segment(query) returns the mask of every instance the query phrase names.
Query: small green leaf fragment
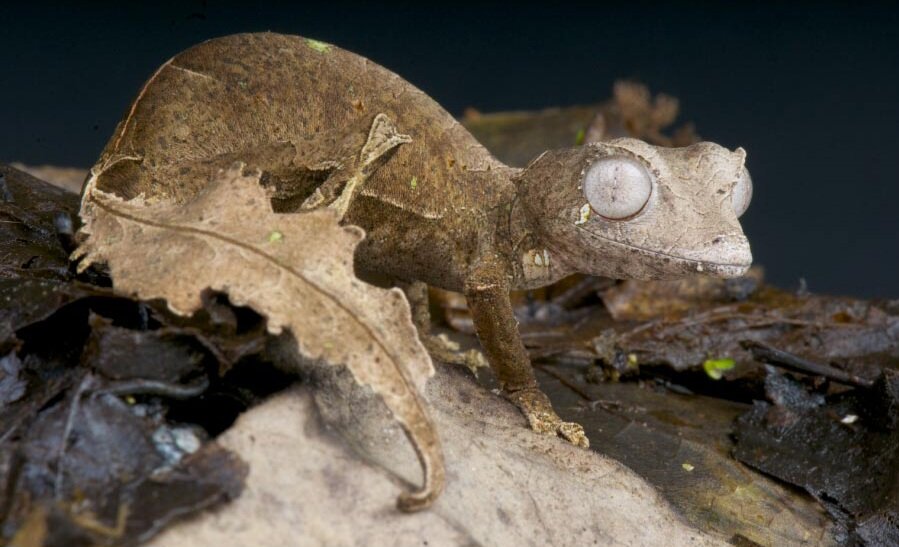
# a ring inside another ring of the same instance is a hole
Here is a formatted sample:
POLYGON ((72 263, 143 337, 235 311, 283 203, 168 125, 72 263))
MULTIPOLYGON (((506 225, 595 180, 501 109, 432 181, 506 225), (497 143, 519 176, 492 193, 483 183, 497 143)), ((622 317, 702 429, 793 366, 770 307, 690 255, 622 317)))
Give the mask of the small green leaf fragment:
POLYGON ((307 45, 314 50, 320 53, 326 53, 331 47, 331 45, 317 40, 307 38, 306 41, 307 45))
POLYGON ((585 135, 586 135, 585 131, 582 127, 581 129, 579 129, 576 135, 575 141, 575 145, 578 146, 583 145, 585 141, 585 135))
POLYGON ((723 372, 733 369, 735 365, 735 361, 730 358, 723 358, 721 359, 708 359, 703 364, 703 369, 710 378, 714 380, 720 380, 723 376, 723 372))
POLYGON ((271 231, 268 237, 268 242, 271 243, 279 243, 283 241, 283 235, 281 232, 277 231, 271 231))
POLYGON ((417 188, 418 182, 417 177, 415 176, 413 176, 410 182, 410 186, 413 190, 417 188))
POLYGON ((684 470, 688 472, 692 472, 695 468, 695 466, 687 462, 683 462, 681 466, 684 470))

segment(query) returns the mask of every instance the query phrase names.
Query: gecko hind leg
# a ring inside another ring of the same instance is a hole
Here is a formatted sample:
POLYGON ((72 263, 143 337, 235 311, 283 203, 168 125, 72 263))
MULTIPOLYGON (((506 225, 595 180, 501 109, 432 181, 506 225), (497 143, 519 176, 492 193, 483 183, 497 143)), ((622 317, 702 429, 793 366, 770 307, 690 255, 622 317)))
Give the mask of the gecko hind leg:
POLYGON ((480 368, 489 366, 487 360, 481 352, 475 349, 461 351, 459 344, 448 338, 446 334, 435 335, 431 333, 431 320, 429 308, 428 289, 425 283, 418 281, 410 283, 397 283, 404 291, 410 303, 413 321, 418 331, 420 340, 432 358, 448 364, 464 366, 476 377, 480 368))
POLYGON ((458 343, 454 342, 444 334, 434 335, 430 334, 420 335, 423 344, 431 356, 439 361, 454 365, 464 366, 477 378, 479 369, 489 366, 487 360, 479 350, 473 349, 462 351, 458 343))

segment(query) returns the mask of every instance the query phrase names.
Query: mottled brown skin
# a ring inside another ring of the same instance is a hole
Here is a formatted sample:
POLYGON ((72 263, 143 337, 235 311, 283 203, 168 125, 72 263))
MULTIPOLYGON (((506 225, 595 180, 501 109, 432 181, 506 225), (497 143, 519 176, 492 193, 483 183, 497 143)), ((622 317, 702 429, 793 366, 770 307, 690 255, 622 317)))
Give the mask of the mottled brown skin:
POLYGON ((265 33, 228 36, 196 46, 171 59, 155 75, 123 124, 139 119, 120 139, 114 138, 102 155, 138 155, 143 162, 123 162, 105 176, 131 179, 134 195, 143 191, 152 196, 186 199, 205 184, 208 172, 236 159, 261 166, 284 189, 282 202, 303 189, 293 185, 324 162, 343 161, 361 150, 375 114, 383 113, 414 142, 398 147, 388 163, 368 177, 362 195, 345 219, 366 229, 369 237, 358 255, 360 267, 406 279, 416 279, 452 290, 462 290, 472 254, 476 251, 479 227, 492 223, 496 207, 509 201, 515 192, 510 177, 513 171, 494 159, 458 122, 429 97, 393 73, 361 57, 332 46, 321 52, 301 37, 265 33), (189 98, 189 111, 183 97, 170 97, 187 88, 179 82, 199 78, 208 81, 205 91, 189 98))
MULTIPOLYGON (((159 199, 187 200, 218 170, 238 159, 263 170, 263 182, 272 188, 275 211, 292 212, 313 206, 329 206, 346 197, 345 221, 363 227, 368 235, 356 252, 357 272, 401 282, 421 282, 466 294, 483 349, 507 396, 521 408, 535 430, 559 434, 577 445, 589 444, 579 425, 561 422, 538 387, 509 302, 509 291, 546 285, 574 271, 623 277, 665 277, 694 271, 700 262, 712 271, 719 263, 673 257, 674 248, 642 250, 630 240, 655 240, 643 233, 633 237, 593 219, 585 227, 575 226, 578 207, 584 201, 578 185, 585 166, 604 153, 632 154, 626 149, 577 148, 543 156, 523 171, 501 164, 435 101, 395 74, 353 53, 299 37, 265 33, 227 36, 195 46, 165 63, 144 87, 100 158, 106 179, 97 185, 159 199), (362 160, 367 146, 390 131, 402 137, 373 156, 370 163, 362 160), (535 270, 523 255, 542 248, 546 263, 535 270), (624 245, 617 245, 614 234, 622 234, 624 245)), ((718 145, 707 145, 672 158, 672 163, 694 161, 701 167, 709 156, 727 167, 725 181, 711 180, 723 195, 742 169, 742 154, 731 166, 718 145)), ((717 231, 719 219, 691 205, 703 224, 717 231)), ((732 213, 723 223, 735 240, 744 237, 732 213)), ((681 198, 682 192, 668 199, 660 182, 659 199, 664 206, 681 198)), ((673 245, 692 242, 682 234, 673 245)))

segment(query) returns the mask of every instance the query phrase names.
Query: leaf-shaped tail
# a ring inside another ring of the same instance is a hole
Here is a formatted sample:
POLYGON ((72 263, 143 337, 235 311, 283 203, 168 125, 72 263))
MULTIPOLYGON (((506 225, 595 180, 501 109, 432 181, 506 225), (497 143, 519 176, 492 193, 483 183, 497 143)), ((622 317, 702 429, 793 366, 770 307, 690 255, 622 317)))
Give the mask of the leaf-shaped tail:
MULTIPOLYGON (((438 436, 434 435, 434 427, 427 413, 421 413, 418 417, 411 416, 409 420, 401 420, 405 432, 415 450, 422 467, 423 475, 423 483, 420 489, 414 492, 407 492, 400 495, 397 501, 397 508, 407 512, 413 512, 429 507, 443 491, 445 486, 445 467, 443 459, 443 453, 438 436)), ((412 391, 412 395, 417 401, 417 407, 423 411, 425 407, 418 392, 412 391)))
POLYGON ((127 202, 96 187, 102 168, 94 171, 85 190, 81 212, 88 237, 76 254, 85 257, 82 267, 94 261, 107 262, 117 291, 147 299, 164 298, 173 312, 188 316, 202 307, 201 293, 207 289, 225 292, 234 304, 248 306, 267 317, 268 330, 275 335, 288 327, 294 334, 300 355, 335 365, 346 365, 356 381, 378 393, 400 423, 416 451, 425 476, 421 489, 400 496, 397 507, 408 512, 428 507, 444 489, 444 464, 438 435, 420 393, 434 368, 414 329, 408 303, 399 289, 386 290, 360 282, 353 273, 353 252, 365 234, 360 228, 339 225, 334 211, 322 210, 298 214, 275 214, 259 181, 260 172, 244 173, 242 164, 224 171, 191 201, 180 205, 167 202, 151 204, 139 197, 127 202))

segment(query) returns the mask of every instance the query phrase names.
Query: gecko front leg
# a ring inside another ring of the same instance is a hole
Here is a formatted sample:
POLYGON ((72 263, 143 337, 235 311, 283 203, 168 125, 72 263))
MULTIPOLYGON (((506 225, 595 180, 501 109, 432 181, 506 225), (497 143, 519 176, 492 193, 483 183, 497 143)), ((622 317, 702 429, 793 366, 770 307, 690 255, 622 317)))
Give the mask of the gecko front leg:
POLYGON ((540 390, 528 356, 521 340, 509 297, 510 286, 508 277, 500 259, 494 255, 481 256, 465 282, 465 293, 479 339, 492 369, 495 373, 505 397, 516 405, 528 419, 531 428, 538 433, 557 434, 577 446, 588 448, 590 443, 580 424, 562 421, 553 409, 548 397, 540 390))

